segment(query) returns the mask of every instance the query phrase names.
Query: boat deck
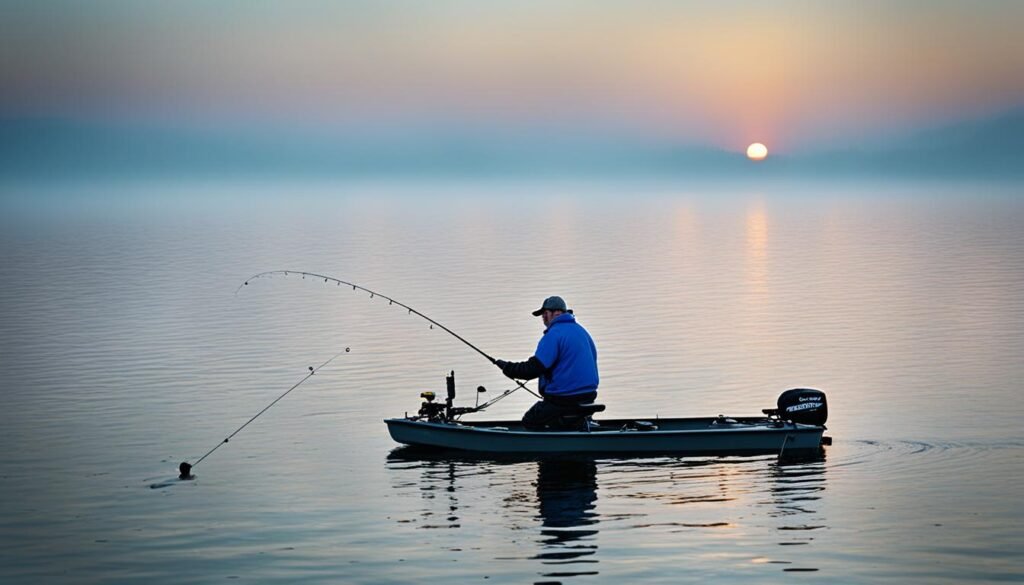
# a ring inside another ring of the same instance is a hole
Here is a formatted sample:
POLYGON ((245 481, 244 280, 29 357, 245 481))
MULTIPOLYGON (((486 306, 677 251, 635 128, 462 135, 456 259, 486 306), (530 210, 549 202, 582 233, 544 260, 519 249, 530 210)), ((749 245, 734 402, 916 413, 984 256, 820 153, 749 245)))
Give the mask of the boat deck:
MULTIPOLYGON (((736 429, 752 427, 765 427, 778 428, 785 424, 772 421, 763 416, 758 417, 736 417, 662 418, 657 417, 646 419, 594 419, 595 425, 588 431, 593 434, 616 433, 632 431, 642 432, 663 431, 686 431, 736 429)), ((458 421, 458 425, 476 429, 515 432, 539 432, 537 431, 527 431, 518 419, 506 421, 458 421)), ((568 433, 580 431, 542 431, 546 433, 568 433)))

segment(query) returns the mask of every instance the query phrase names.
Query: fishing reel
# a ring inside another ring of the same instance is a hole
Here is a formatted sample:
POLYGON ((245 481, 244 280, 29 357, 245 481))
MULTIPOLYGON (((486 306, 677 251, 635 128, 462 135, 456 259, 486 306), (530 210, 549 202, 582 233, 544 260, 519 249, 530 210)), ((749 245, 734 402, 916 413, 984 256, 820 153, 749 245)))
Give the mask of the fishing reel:
POLYGON ((455 396, 455 376, 453 370, 446 378, 447 397, 445 402, 435 402, 437 395, 432 391, 424 391, 419 395, 425 401, 422 402, 416 418, 424 418, 429 422, 447 423, 457 419, 461 415, 478 411, 482 409, 479 403, 479 395, 487 391, 482 385, 477 388, 477 404, 473 407, 453 407, 455 396))
POLYGON ((424 399, 418 412, 419 417, 425 418, 431 422, 444 422, 447 418, 445 415, 446 404, 442 403, 434 402, 436 395, 434 391, 424 391, 419 396, 424 399))

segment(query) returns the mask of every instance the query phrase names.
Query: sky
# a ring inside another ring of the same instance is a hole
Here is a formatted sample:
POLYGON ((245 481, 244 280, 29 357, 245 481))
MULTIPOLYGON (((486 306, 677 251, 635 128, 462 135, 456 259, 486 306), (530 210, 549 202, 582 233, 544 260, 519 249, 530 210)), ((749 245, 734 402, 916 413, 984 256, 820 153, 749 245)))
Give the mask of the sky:
POLYGON ((966 119, 981 118, 1024 106, 1024 4, 1018 0, 786 1, 555 0, 291 1, 1 1, 0 10, 0 119, 50 118, 89 122, 217 129, 289 128, 322 135, 351 134, 381 139, 466 133, 535 141, 562 138, 648 141, 743 151, 750 142, 763 141, 774 152, 800 152, 858 144, 966 119))

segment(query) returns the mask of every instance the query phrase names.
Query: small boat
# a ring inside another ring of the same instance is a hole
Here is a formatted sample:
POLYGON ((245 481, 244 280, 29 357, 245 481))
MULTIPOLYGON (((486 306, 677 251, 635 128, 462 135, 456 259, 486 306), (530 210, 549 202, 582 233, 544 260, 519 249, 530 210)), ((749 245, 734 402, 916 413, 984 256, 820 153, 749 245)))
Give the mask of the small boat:
POLYGON ((622 455, 670 454, 683 455, 749 455, 770 453, 795 455, 820 451, 822 444, 830 444, 830 438, 824 436, 827 407, 824 393, 816 389, 802 388, 788 390, 779 397, 776 409, 764 409, 763 416, 751 417, 655 418, 647 419, 593 419, 593 415, 604 410, 601 404, 584 405, 565 415, 558 428, 539 431, 525 429, 520 421, 461 421, 462 415, 480 411, 512 391, 484 404, 472 407, 454 407, 454 372, 447 378, 448 400, 436 403, 433 391, 420 394, 425 399, 416 415, 384 420, 391 436, 397 442, 418 448, 453 450, 476 453, 529 454, 576 453, 622 455))

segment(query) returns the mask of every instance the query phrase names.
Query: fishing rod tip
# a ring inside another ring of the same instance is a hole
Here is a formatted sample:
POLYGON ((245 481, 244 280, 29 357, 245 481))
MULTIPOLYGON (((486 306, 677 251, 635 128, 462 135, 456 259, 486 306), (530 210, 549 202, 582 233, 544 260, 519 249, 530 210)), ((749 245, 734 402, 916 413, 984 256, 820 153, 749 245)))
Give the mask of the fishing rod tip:
POLYGON ((179 466, 179 479, 184 480, 192 479, 193 477, 191 474, 192 465, 187 462, 181 462, 179 466))

